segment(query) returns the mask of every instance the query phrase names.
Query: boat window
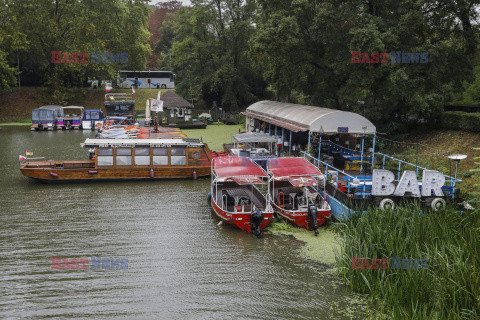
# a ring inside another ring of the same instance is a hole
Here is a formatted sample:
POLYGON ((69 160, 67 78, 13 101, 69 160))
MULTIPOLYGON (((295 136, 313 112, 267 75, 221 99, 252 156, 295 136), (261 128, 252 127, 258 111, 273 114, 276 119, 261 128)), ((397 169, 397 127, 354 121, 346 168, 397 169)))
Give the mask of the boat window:
POLYGON ((116 165, 119 166, 128 166, 132 165, 132 156, 117 156, 116 159, 116 165))
POLYGON ((100 119, 100 115, 99 112, 91 112, 89 116, 91 117, 89 119, 95 120, 99 120, 100 119))
POLYGON ((171 165, 173 166, 177 166, 186 165, 186 157, 184 156, 172 156, 171 159, 171 165))
POLYGON ((186 152, 185 148, 172 148, 171 151, 171 155, 174 156, 183 156, 187 153, 186 152))
POLYGON ((151 149, 147 148, 136 148, 135 151, 135 156, 148 156, 149 154, 149 150, 151 149))
POLYGON ((111 148, 98 148, 98 156, 113 156, 113 149, 111 148))
POLYGON ((154 148, 153 151, 153 155, 156 156, 166 156, 168 155, 168 151, 167 148, 154 148))
POLYGON ((153 165, 157 165, 166 166, 168 165, 168 156, 153 156, 153 165))
POLYGON ((131 155, 131 148, 117 148, 117 156, 124 156, 131 155))
POLYGON ((150 156, 135 156, 135 165, 142 166, 146 166, 150 165, 150 156))
POLYGON ((175 115, 175 109, 171 109, 170 112, 170 117, 172 117, 172 119, 175 115))
POLYGON ((87 112, 84 114, 85 121, 86 120, 91 120, 91 113, 87 112))
POLYGON ((37 110, 39 109, 32 111, 32 120, 37 120, 35 121, 42 120, 51 120, 54 118, 54 114, 53 111, 49 110, 37 110))
POLYGON ((113 156, 98 156, 97 159, 98 166, 113 166, 113 156))

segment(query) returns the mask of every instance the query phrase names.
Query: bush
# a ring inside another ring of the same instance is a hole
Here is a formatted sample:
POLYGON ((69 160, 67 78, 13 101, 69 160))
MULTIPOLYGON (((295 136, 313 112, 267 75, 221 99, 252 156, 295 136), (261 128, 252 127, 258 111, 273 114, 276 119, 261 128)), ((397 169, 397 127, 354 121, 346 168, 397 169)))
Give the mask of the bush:
POLYGON ((480 132, 480 113, 470 113, 458 111, 448 111, 443 113, 441 121, 441 125, 443 129, 454 130, 463 130, 475 132, 480 132))
POLYGON ((339 273, 347 285, 355 291, 371 294, 372 319, 401 319, 480 319, 480 277, 478 271, 480 267, 480 211, 465 211, 461 214, 452 209, 420 213, 420 207, 408 206, 392 210, 382 211, 374 208, 364 215, 354 217, 339 225, 341 249, 336 258, 339 266, 339 273), (386 269, 352 269, 352 257, 387 259, 398 257, 405 259, 428 259, 428 269, 395 269, 390 267, 386 269))

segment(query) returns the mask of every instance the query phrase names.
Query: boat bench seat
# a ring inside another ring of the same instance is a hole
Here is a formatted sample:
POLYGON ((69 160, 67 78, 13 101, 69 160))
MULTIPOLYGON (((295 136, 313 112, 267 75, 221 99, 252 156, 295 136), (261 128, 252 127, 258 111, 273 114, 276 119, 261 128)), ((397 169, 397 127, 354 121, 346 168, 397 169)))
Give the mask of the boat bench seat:
POLYGON ((265 204, 262 204, 252 191, 246 188, 244 189, 233 189, 223 190, 221 195, 225 194, 230 198, 232 198, 232 202, 234 202, 234 197, 242 197, 250 200, 255 206, 255 207, 259 208, 263 210, 265 208, 265 204))

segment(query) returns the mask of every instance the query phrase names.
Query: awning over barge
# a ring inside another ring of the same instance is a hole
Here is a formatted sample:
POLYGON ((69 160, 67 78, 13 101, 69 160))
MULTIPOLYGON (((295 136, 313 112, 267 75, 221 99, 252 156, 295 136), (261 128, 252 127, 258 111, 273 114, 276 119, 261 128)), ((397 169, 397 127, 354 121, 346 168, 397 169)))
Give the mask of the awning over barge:
POLYGON ((265 133, 253 132, 246 132, 248 133, 244 133, 236 134, 233 136, 236 141, 240 143, 275 143, 277 139, 273 136, 269 135, 265 133))
POLYGON ((375 134, 376 128, 368 119, 356 113, 325 108, 265 100, 257 102, 249 106, 245 112, 246 116, 284 128, 294 132, 303 132, 308 131, 329 134, 343 133, 356 134, 375 134))
POLYGON ((320 170, 304 158, 294 157, 286 157, 284 158, 277 158, 269 159, 268 164, 268 170, 274 178, 278 178, 287 177, 285 178, 304 176, 321 176, 323 175, 320 170))
POLYGON ((246 179, 253 183, 262 182, 260 178, 268 176, 264 170, 249 158, 243 157, 235 157, 230 156, 226 157, 213 158, 212 169, 214 175, 218 178, 228 178, 237 179, 239 184, 243 184, 240 182, 246 179))

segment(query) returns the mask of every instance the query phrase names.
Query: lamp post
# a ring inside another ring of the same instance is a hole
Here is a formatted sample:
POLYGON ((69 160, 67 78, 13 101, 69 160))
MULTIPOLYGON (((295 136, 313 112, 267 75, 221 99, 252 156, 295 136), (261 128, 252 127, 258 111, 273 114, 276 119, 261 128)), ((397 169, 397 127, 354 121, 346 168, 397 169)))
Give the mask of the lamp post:
POLYGON ((448 156, 449 159, 454 160, 455 164, 455 171, 453 189, 453 199, 455 196, 455 188, 457 180, 457 177, 458 165, 460 162, 462 160, 467 158, 467 155, 461 154, 456 154, 448 156))
POLYGON ((363 167, 363 160, 364 146, 364 142, 366 130, 369 128, 365 126, 363 128, 362 126, 363 134, 362 138, 361 153, 361 160, 360 173, 362 173, 363 167))

